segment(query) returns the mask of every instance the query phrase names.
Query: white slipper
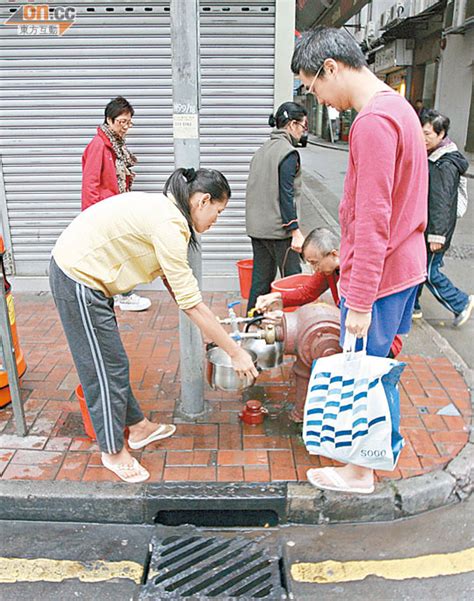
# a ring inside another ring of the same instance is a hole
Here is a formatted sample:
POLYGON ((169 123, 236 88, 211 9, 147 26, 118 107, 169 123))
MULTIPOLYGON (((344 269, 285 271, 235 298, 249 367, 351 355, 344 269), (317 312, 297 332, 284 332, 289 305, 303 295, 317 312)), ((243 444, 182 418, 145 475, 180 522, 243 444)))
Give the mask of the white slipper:
POLYGON ((134 458, 131 465, 123 464, 119 464, 115 465, 110 463, 104 454, 102 452, 101 457, 102 464, 108 469, 118 476, 122 480, 128 483, 139 483, 147 480, 150 476, 149 472, 134 458), (139 472, 134 475, 130 475, 132 472, 139 472))
POLYGON ((140 449, 153 442, 170 437, 176 432, 176 426, 172 424, 160 424, 156 430, 146 438, 140 441, 136 441, 134 442, 129 439, 128 444, 131 449, 136 450, 140 449))
POLYGON ((331 467, 309 469, 307 472, 308 481, 315 487, 319 489, 356 494, 370 494, 374 492, 375 488, 374 484, 370 487, 351 487, 338 472, 335 468, 331 467), (323 472, 325 479, 330 482, 328 484, 319 482, 315 477, 315 472, 323 472))

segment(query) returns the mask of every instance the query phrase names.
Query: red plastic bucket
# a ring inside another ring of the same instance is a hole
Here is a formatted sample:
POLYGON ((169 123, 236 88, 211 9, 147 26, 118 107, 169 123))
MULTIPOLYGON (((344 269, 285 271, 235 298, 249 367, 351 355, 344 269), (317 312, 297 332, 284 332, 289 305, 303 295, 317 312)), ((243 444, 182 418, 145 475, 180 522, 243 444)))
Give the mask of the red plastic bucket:
MULTIPOLYGON (((277 292, 292 291, 297 289, 305 285, 312 276, 309 274, 295 274, 297 275, 288 276, 274 281, 271 285, 271 292, 277 292)), ((295 311, 299 307, 288 307, 283 310, 286 312, 291 312, 295 311)))
POLYGON ((77 397, 79 401, 81 413, 85 431, 87 435, 93 440, 97 439, 95 433, 92 423, 89 412, 84 395, 83 390, 81 385, 79 384, 75 391, 77 397))
POLYGON ((247 299, 249 298, 252 280, 253 263, 253 259, 244 259, 236 262, 239 277, 240 291, 242 298, 247 299))

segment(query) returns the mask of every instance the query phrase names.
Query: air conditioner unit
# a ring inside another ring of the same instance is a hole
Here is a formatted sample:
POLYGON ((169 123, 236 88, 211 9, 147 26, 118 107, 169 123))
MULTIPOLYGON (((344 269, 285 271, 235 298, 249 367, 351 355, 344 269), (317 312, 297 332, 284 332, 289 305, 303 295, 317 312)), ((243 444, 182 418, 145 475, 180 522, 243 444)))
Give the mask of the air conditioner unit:
POLYGON ((463 26, 466 20, 467 12, 467 3, 463 0, 448 0, 445 12, 444 29, 449 33, 453 29, 463 26))
POLYGON ((381 14, 380 19, 380 29, 385 29, 390 21, 391 16, 391 12, 389 8, 381 14))
POLYGON ((365 31, 366 30, 362 29, 354 32, 354 37, 358 44, 360 44, 364 41, 365 37, 365 31))
POLYGON ((408 48, 406 40, 398 39, 391 42, 376 52, 375 57, 375 73, 386 74, 405 66, 412 65, 413 63, 413 50, 408 48))
POLYGON ((393 21, 408 18, 408 8, 407 4, 409 4, 403 0, 398 0, 391 8, 391 17, 393 21))
POLYGON ((425 10, 426 8, 426 0, 412 0, 411 5, 410 16, 415 16, 419 14, 425 10))
POLYGON ((367 40, 371 40, 375 38, 376 36, 376 30, 375 23, 374 21, 370 21, 366 23, 365 34, 365 39, 367 40))
POLYGON ((404 0, 398 0, 395 4, 390 7, 389 11, 389 16, 388 20, 385 24, 386 27, 391 26, 401 20, 406 18, 408 16, 405 12, 405 4, 406 4, 404 0))

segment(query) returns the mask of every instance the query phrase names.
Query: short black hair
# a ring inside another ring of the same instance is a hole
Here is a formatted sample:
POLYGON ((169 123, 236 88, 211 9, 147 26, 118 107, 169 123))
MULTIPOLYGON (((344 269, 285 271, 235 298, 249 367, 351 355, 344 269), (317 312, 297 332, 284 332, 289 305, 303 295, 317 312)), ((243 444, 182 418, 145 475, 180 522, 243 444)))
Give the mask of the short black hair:
POLYGON ((423 126, 428 123, 432 125, 434 132, 439 135, 444 131, 444 137, 446 137, 448 133, 450 126, 450 119, 446 116, 433 109, 430 109, 425 113, 421 120, 423 126))
POLYGON ((130 113, 132 117, 134 114, 133 106, 122 96, 118 96, 110 101, 105 108, 104 123, 107 123, 107 119, 111 119, 113 123, 117 117, 124 113, 130 113))
POLYGON ((279 129, 283 128, 286 124, 293 120, 300 121, 307 115, 307 111, 305 107, 294 102, 286 102, 281 104, 275 114, 270 115, 268 122, 271 127, 276 127, 279 129))
POLYGON ((319 26, 311 30, 302 33, 296 42, 291 64, 291 68, 294 74, 298 75, 300 71, 315 75, 324 63, 326 59, 331 58, 353 69, 360 69, 368 65, 360 47, 354 38, 345 29, 332 28, 319 26))

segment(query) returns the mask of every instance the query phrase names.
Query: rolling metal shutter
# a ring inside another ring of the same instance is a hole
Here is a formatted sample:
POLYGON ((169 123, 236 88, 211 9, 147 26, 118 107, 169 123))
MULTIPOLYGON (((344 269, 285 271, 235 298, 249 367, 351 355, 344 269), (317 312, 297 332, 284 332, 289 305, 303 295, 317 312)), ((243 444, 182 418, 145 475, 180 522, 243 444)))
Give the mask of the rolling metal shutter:
MULTIPOLYGON (((135 190, 154 191, 162 189, 165 180, 174 168, 172 129, 171 65, 169 25, 169 1, 127 2, 101 0, 97 2, 75 0, 77 22, 61 37, 37 36, 19 36, 15 27, 1 27, 0 152, 2 156, 5 197, 16 274, 28 276, 45 275, 50 251, 60 233, 80 210, 81 154, 102 120, 103 110, 110 98, 120 94, 128 98, 135 108, 135 127, 128 136, 129 146, 139 159, 135 190)), ((268 136, 267 117, 273 105, 274 22, 274 0, 252 0, 245 2, 201 1, 201 62, 202 68, 201 165, 222 170, 229 178, 233 191, 232 201, 217 225, 203 240, 204 276, 235 275, 235 260, 249 254, 249 245, 244 230, 244 188, 250 157, 268 136)), ((2 1, 0 16, 2 23, 18 6, 2 1)), ((51 1, 49 7, 64 6, 64 2, 51 1)))
POLYGON ((274 77, 275 17, 274 1, 234 2, 201 2, 200 28, 201 48, 201 92, 202 98, 201 117, 201 165, 218 169, 228 177, 232 190, 231 201, 215 226, 203 238, 204 275, 236 276, 235 260, 251 256, 251 248, 245 232, 245 188, 250 160, 254 153, 268 137, 270 130, 267 123, 269 114, 273 111, 274 77))
MULTIPOLYGON (((111 98, 121 94, 131 102, 136 111, 135 126, 129 137, 130 146, 139 158, 136 189, 147 190, 161 189, 164 178, 173 168, 172 115, 170 47, 168 2, 87 2, 80 0, 74 2, 78 20, 62 37, 18 36, 15 27, 2 27, 2 40, 0 110, 0 137, 8 215, 16 275, 44 275, 47 269, 50 251, 60 233, 80 210, 81 170, 81 154, 103 119, 103 108, 111 98)), ((13 5, 2 2, 2 20, 11 10, 13 5)), ((64 2, 49 2, 50 7, 61 6, 64 2)))

